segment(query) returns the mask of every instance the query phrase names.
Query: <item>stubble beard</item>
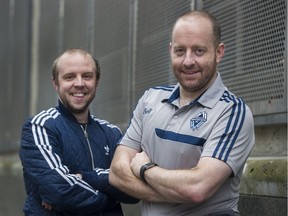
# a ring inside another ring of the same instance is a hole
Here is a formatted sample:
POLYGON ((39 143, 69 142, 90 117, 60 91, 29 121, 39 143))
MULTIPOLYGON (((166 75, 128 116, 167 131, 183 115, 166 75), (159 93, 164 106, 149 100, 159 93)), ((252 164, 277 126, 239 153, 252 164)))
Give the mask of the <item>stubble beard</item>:
MULTIPOLYGON (((186 80, 181 77, 181 74, 177 73, 179 72, 174 72, 174 74, 176 78, 182 87, 185 91, 193 93, 198 91, 201 92, 205 90, 213 83, 215 74, 217 73, 217 64, 214 58, 214 61, 211 61, 209 65, 207 65, 207 67, 199 69, 201 74, 201 79, 197 78, 197 79, 186 80)), ((177 68, 174 70, 179 71, 181 70, 181 68, 177 68)))
POLYGON ((77 105, 79 104, 74 105, 74 104, 68 101, 65 102, 67 103, 64 103, 65 106, 71 113, 79 115, 79 114, 83 114, 84 113, 88 110, 89 106, 93 100, 95 96, 95 94, 90 96, 92 97, 90 98, 89 98, 85 104, 83 104, 77 105))

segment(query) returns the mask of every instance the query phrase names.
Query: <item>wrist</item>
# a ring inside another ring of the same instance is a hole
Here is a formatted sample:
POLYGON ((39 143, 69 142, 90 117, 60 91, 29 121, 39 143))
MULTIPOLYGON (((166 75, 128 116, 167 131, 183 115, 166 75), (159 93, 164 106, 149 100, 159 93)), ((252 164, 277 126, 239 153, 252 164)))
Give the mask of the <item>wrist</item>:
POLYGON ((153 162, 148 162, 150 163, 147 163, 141 166, 140 171, 140 176, 141 180, 145 182, 146 183, 145 175, 145 171, 153 167, 158 166, 157 164, 153 162))
POLYGON ((83 175, 82 172, 79 172, 75 174, 76 176, 82 180, 83 179, 83 175))

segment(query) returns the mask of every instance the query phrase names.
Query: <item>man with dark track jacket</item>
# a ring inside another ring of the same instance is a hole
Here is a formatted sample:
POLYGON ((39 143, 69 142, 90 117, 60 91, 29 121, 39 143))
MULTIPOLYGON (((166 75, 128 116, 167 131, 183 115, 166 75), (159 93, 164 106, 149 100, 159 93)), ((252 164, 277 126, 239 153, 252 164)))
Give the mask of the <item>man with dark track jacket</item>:
POLYGON ((89 113, 89 105, 95 97, 96 89, 100 76, 100 68, 98 62, 88 53, 82 49, 68 49, 54 61, 52 69, 52 83, 59 96, 59 105, 42 112, 24 122, 19 153, 22 163, 27 196, 23 210, 26 216, 64 215, 69 216, 75 215, 82 216, 88 215, 119 216, 123 215, 120 203, 137 203, 138 200, 124 194, 109 184, 108 178, 110 165, 117 143, 122 135, 118 127, 103 120, 99 120, 89 113))

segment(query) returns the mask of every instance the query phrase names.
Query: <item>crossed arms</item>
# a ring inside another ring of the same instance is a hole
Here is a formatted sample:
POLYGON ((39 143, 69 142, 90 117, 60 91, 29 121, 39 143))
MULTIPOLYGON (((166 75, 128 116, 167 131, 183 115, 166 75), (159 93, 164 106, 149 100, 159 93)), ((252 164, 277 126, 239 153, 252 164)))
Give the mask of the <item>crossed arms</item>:
POLYGON ((153 202, 187 203, 200 203, 212 196, 231 174, 232 172, 231 168, 224 162, 210 157, 202 157, 196 167, 185 170, 172 170, 164 169, 158 166, 148 169, 145 173, 146 183, 140 179, 140 170, 141 166, 151 161, 145 152, 140 153, 134 149, 123 145, 119 145, 116 150, 110 169, 109 179, 110 183, 124 192, 132 196, 142 200, 153 202))

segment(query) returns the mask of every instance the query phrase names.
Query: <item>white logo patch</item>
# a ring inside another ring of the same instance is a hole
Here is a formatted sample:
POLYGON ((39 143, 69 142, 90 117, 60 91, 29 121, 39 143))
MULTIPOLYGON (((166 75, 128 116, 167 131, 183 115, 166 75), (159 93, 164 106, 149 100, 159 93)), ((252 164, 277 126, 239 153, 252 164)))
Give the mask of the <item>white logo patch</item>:
POLYGON ((107 145, 105 146, 104 147, 105 151, 106 151, 105 155, 109 155, 109 152, 110 150, 108 145, 107 145))

